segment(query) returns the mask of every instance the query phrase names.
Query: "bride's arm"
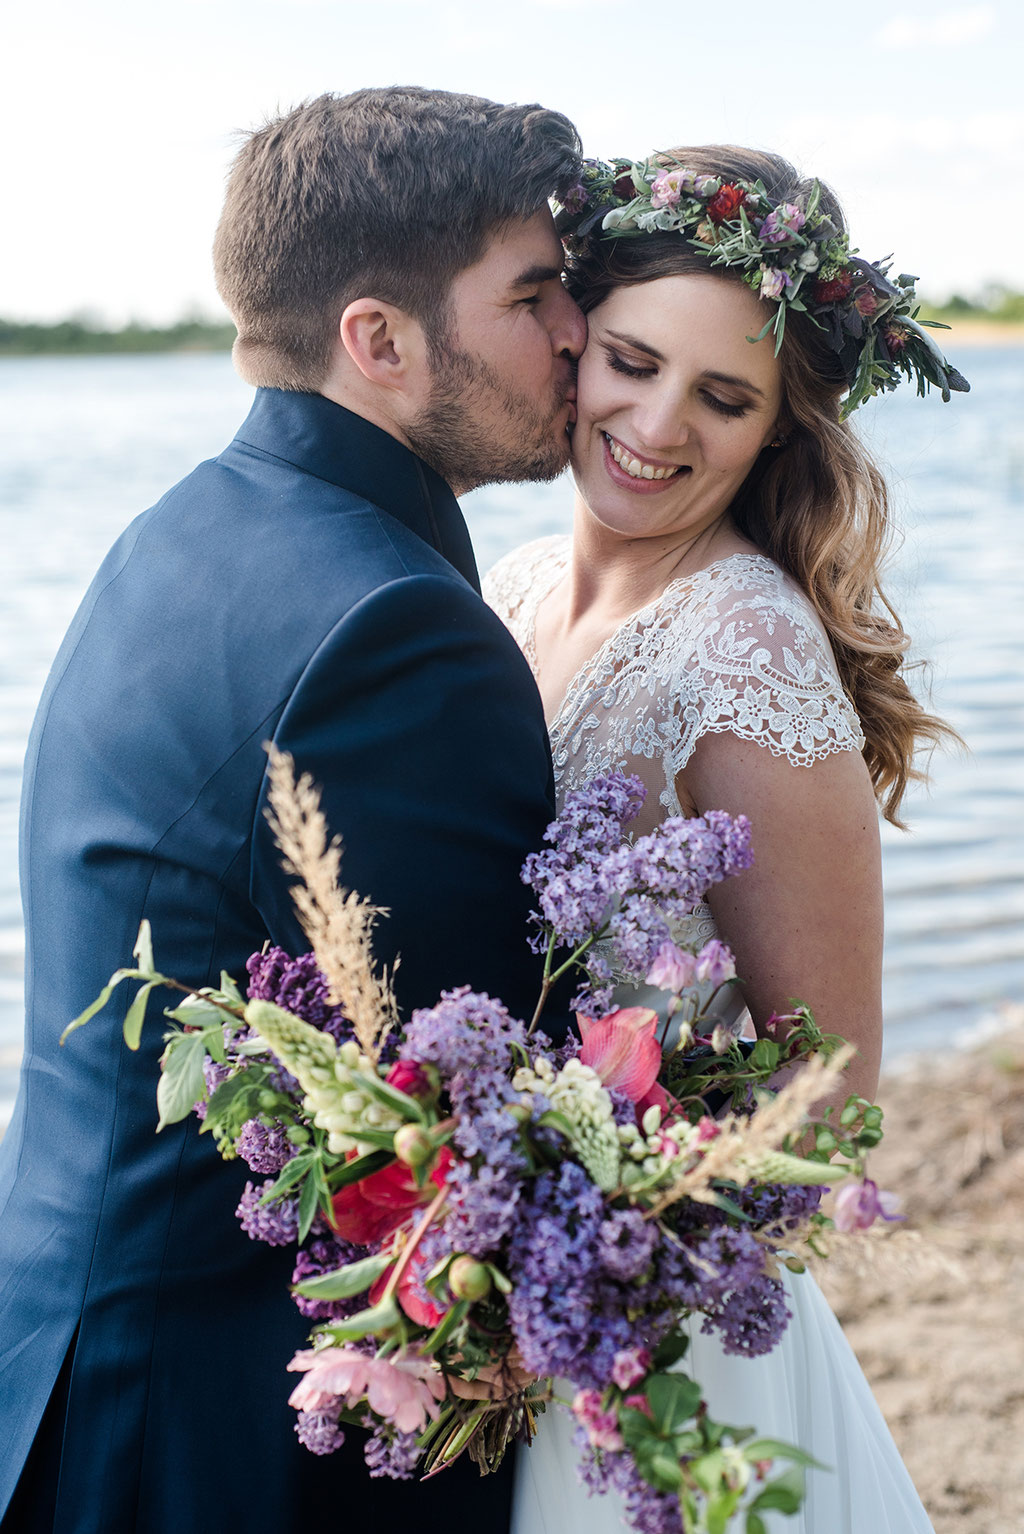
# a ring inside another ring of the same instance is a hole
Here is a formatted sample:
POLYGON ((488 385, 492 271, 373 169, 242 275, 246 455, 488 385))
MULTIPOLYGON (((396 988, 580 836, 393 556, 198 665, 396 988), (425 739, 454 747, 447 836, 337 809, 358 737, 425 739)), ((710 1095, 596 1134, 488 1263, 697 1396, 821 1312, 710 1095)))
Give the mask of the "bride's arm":
POLYGON ((807 1003, 824 1031, 843 1036, 859 1050, 833 1100, 840 1104, 851 1091, 872 1099, 877 1085, 882 1033, 881 972, 883 925, 878 812, 864 760, 858 750, 841 750, 809 765, 795 765, 758 744, 725 732, 702 736, 678 779, 681 803, 700 813, 716 808, 750 817, 754 866, 716 886, 708 898, 722 938, 733 949, 749 1009, 759 1034, 772 1013, 787 1013, 793 999, 807 1003))

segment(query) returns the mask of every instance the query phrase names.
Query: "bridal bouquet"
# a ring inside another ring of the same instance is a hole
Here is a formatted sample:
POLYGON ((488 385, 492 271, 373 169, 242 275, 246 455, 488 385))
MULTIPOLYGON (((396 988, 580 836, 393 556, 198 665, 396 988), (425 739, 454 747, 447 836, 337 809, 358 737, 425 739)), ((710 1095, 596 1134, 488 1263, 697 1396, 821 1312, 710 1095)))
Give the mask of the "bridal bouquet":
MULTIPOLYGON (((364 1453, 372 1476, 432 1475, 465 1451, 487 1472, 553 1400, 572 1413, 585 1483, 621 1494, 628 1523, 647 1534, 714 1534, 742 1516, 747 1534, 764 1534, 763 1512, 799 1508, 807 1459, 800 1449, 712 1419, 684 1364, 692 1319, 718 1333, 727 1351, 755 1357, 775 1345, 789 1320, 779 1266, 797 1267, 831 1222, 818 1209, 822 1187, 844 1180, 834 1223, 862 1227, 889 1204, 863 1176, 863 1153, 880 1139, 880 1109, 858 1098, 815 1119, 811 1110, 834 1085, 850 1051, 822 1034, 802 1008, 750 1048, 713 1020, 714 995, 736 980, 730 952, 716 940, 691 954, 670 935, 712 885, 751 864, 748 823, 720 812, 666 823, 629 843, 624 832, 644 798, 639 781, 614 773, 573 795, 522 873, 537 898, 532 942, 545 956, 542 996, 529 1026, 489 996, 455 989, 399 1027, 389 976, 374 964, 370 939, 380 910, 340 886, 340 846, 329 837, 314 787, 281 755, 272 760, 272 822, 311 952, 294 958, 273 947, 248 960, 248 997, 227 977, 173 1009, 157 1094, 161 1127, 195 1112, 225 1158, 242 1157, 254 1173, 236 1213, 250 1238, 296 1248, 293 1300, 312 1325, 311 1345, 292 1359, 299 1440, 315 1454, 331 1453, 351 1423, 371 1429, 364 1453), (580 972, 579 1037, 556 1047, 538 1028, 548 991, 570 969, 580 972), (618 977, 662 989, 663 1006, 614 1008, 611 988, 618 977), (781 1067, 800 1064, 779 1092, 766 1085, 781 1067)), ((125 1018, 125 1039, 136 1048, 152 988, 189 989, 157 972, 145 923, 132 970, 122 970, 72 1028, 94 1016, 123 979, 143 982, 125 1018)))

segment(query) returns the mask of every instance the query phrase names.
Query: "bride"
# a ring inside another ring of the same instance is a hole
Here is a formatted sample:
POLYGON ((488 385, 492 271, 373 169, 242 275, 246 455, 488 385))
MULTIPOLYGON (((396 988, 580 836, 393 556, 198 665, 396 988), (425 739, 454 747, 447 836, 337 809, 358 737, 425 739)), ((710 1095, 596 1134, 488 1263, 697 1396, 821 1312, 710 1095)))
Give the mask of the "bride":
MULTIPOLYGON (((967 386, 907 316, 912 290, 852 257, 835 198, 776 156, 735 149, 679 149, 635 169, 592 165, 564 213, 570 286, 589 319, 589 343, 581 361, 571 461, 577 489, 572 537, 544 538, 511 554, 492 571, 485 592, 528 656, 544 699, 560 795, 615 767, 641 776, 648 791, 637 834, 664 817, 721 808, 752 820, 755 867, 717 886, 679 941, 703 941, 717 931, 733 950, 754 1030, 806 999, 823 1027, 857 1046, 841 1093, 875 1094, 881 1043, 882 896, 876 803, 895 824, 917 746, 937 741, 945 727, 915 700, 900 670, 908 640, 878 586, 887 529, 886 486, 840 410, 915 371, 947 391, 967 386)), ((765 1526, 792 1534, 920 1534, 931 1527, 852 1352, 811 1276, 786 1277, 791 1322, 779 1347, 760 1359, 732 1357, 694 1322, 687 1367, 704 1386, 711 1415, 802 1446, 827 1468, 809 1472, 805 1507, 795 1519, 768 1514, 765 1526)), ((613 1499, 590 1500, 576 1479, 571 1421, 550 1411, 530 1452, 518 1455, 514 1534, 600 1534, 622 1526, 613 1499)), ((615 1001, 636 1004, 637 991, 622 985, 615 1001)))

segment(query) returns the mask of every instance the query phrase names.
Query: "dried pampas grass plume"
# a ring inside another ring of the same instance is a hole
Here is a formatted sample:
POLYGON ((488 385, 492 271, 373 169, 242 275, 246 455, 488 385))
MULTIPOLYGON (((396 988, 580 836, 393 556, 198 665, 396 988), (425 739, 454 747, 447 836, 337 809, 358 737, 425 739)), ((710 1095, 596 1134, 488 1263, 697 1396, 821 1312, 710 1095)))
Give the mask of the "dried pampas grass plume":
POLYGON ((269 743, 269 805, 267 819, 282 856, 282 868, 300 881, 291 890, 301 925, 328 985, 330 999, 351 1023, 360 1049, 375 1062, 390 1031, 398 1022, 391 975, 385 970, 377 972, 372 953, 372 933, 379 917, 388 915, 387 910, 340 886, 341 839, 329 837, 326 820, 320 807, 320 792, 308 773, 296 780, 293 758, 269 743))

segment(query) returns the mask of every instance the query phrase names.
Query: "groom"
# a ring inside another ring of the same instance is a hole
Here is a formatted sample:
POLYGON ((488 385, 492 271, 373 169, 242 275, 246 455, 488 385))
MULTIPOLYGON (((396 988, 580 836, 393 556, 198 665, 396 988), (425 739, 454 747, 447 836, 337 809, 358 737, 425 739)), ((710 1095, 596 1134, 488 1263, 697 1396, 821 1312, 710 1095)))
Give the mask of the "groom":
POLYGON ((320 783, 330 827, 344 838, 343 882, 391 909, 380 929, 380 958, 402 953, 396 988, 405 1011, 463 982, 502 996, 517 1012, 533 1006, 539 979, 525 942, 526 894, 517 872, 552 814, 551 773, 539 696, 514 642, 480 600, 473 554, 455 495, 485 481, 550 479, 562 468, 584 322, 560 282, 561 254, 546 199, 576 177, 578 142, 570 122, 553 112, 410 88, 321 97, 253 134, 237 158, 215 244, 218 285, 237 323, 236 365, 259 392, 237 439, 130 526, 104 562, 66 638, 44 693, 27 755, 22 854, 28 981, 26 1056, 17 1108, 0 1153, 0 1503, 3 1534, 167 1534, 347 1527, 424 1527, 442 1519, 493 1534, 508 1523, 509 1474, 482 1481, 472 1465, 420 1486, 368 1479, 356 1429, 338 1454, 320 1460, 297 1445, 285 1366, 307 1331, 288 1295, 290 1253, 246 1240, 233 1215, 248 1169, 223 1163, 190 1123, 154 1135, 160 1028, 149 1022, 137 1055, 120 1043, 125 997, 59 1050, 58 1035, 130 954, 141 918, 151 920, 159 967, 197 987, 234 973, 267 941, 297 953, 305 946, 265 820, 265 742, 270 738, 320 783))

